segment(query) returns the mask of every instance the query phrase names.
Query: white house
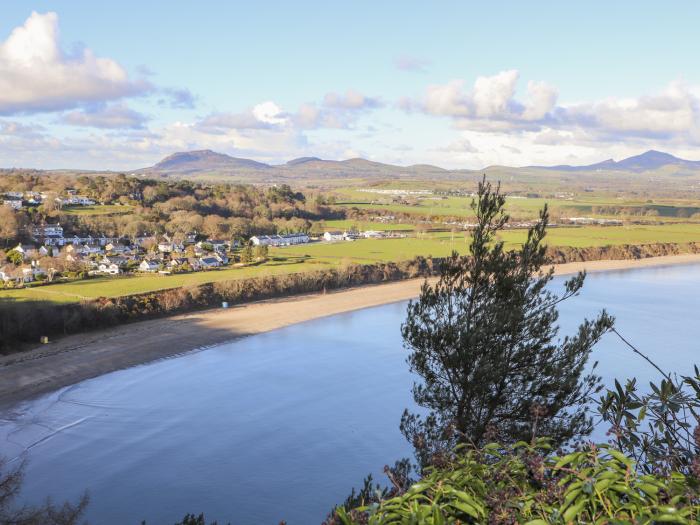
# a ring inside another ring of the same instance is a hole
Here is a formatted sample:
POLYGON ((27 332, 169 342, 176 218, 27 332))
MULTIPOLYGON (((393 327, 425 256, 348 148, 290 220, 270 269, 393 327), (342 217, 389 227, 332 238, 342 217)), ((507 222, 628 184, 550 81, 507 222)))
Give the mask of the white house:
POLYGON ((91 206, 97 203, 88 197, 75 195, 72 195, 64 199, 59 198, 55 199, 62 204, 68 206, 91 206))
POLYGON ((151 260, 143 260, 139 266, 139 271, 146 272, 154 272, 158 271, 159 267, 159 263, 155 261, 151 260))
POLYGON ((373 231, 369 230, 371 231, 364 231, 362 234, 363 237, 368 238, 382 238, 385 236, 383 232, 379 231, 373 231))
POLYGON ((324 233, 323 238, 326 241, 330 242, 343 241, 344 239, 344 233, 340 231, 328 231, 324 233))
POLYGON ((32 232, 34 239, 42 241, 46 246, 62 246, 66 243, 66 239, 64 237, 64 230, 58 222, 57 224, 40 226, 33 228, 32 232))
POLYGON ((120 269, 118 265, 114 263, 103 263, 98 264, 97 272, 112 275, 117 275, 120 273, 120 269))
POLYGON ((22 207, 22 201, 20 200, 10 199, 7 199, 3 200, 3 205, 11 208, 15 210, 20 210, 22 207))
POLYGON ((203 269, 213 268, 217 268, 221 266, 221 262, 215 257, 203 257, 199 259, 200 264, 203 269))

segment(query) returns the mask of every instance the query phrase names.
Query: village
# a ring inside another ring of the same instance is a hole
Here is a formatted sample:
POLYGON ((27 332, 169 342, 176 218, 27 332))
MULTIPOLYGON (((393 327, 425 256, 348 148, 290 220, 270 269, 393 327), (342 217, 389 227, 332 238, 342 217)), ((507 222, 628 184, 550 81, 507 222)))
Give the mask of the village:
POLYGON ((306 233, 300 232, 285 234, 251 236, 247 241, 204 238, 195 231, 178 238, 167 234, 142 236, 130 238, 66 235, 61 224, 47 225, 31 228, 31 242, 18 244, 6 252, 7 265, 0 266, 0 280, 3 286, 11 288, 37 282, 53 282, 58 277, 69 279, 79 279, 94 276, 118 276, 123 274, 144 273, 166 274, 212 270, 227 266, 242 266, 263 261, 268 257, 268 248, 273 247, 278 248, 316 242, 349 242, 365 238, 377 239, 394 235, 384 231, 327 231, 321 236, 312 238, 306 233))

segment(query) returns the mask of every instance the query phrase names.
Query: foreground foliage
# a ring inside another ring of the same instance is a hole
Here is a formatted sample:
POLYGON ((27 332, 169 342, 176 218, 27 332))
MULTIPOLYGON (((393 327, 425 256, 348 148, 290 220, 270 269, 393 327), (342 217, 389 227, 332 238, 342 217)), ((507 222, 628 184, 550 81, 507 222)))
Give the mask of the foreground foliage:
POLYGON ((533 444, 522 442, 506 447, 491 443, 480 450, 459 447, 446 467, 431 470, 417 483, 395 497, 367 502, 362 506, 352 509, 339 508, 328 523, 335 525, 364 525, 415 524, 436 525, 458 523, 520 524, 533 525, 583 523, 609 524, 694 523, 700 519, 700 496, 697 478, 677 472, 661 475, 645 474, 638 472, 633 461, 608 445, 591 445, 565 455, 554 454, 546 440, 539 440, 533 444))
POLYGON ((20 493, 24 477, 25 463, 21 462, 13 466, 4 458, 0 458, 0 524, 5 525, 78 525, 84 523, 83 516, 89 500, 87 493, 75 503, 67 502, 56 504, 49 499, 40 506, 18 505, 16 501, 20 493))
POLYGON ((463 256, 453 253, 441 267, 439 281, 433 285, 425 281, 418 300, 409 302, 407 318, 402 327, 403 343, 410 352, 407 360, 411 370, 420 377, 412 389, 416 405, 429 410, 427 415, 404 412, 400 429, 414 447, 421 467, 440 462, 440 455, 447 454, 459 443, 483 444, 495 440, 505 443, 526 439, 539 432, 558 444, 589 432, 592 425, 584 404, 599 387, 599 378, 585 369, 592 347, 613 325, 613 319, 604 310, 593 320, 584 320, 574 335, 558 338, 558 305, 579 294, 586 274, 580 273, 566 281, 560 294, 551 291, 553 268, 545 269, 548 259, 544 243, 549 217, 546 207, 541 211, 539 221, 528 231, 527 240, 519 249, 508 251, 498 236, 510 220, 505 210, 506 197, 485 180, 479 184, 477 199, 472 203, 476 224, 470 235, 469 253, 463 256))

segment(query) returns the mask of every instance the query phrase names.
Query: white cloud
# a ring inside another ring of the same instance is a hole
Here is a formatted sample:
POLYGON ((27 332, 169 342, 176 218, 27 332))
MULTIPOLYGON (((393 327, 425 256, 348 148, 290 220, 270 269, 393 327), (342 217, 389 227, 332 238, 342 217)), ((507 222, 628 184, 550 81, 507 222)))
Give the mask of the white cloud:
POLYGON ((476 117, 496 117, 506 115, 509 111, 509 103, 512 101, 517 81, 519 76, 517 70, 507 70, 490 77, 481 76, 476 79, 470 98, 474 106, 473 112, 476 117))
POLYGON ((527 89, 528 97, 524 103, 517 100, 515 96, 519 73, 515 70, 507 70, 492 76, 481 76, 476 79, 471 90, 466 89, 464 80, 458 79, 439 85, 432 85, 427 88, 425 97, 421 100, 403 99, 400 105, 405 109, 417 109, 429 114, 440 116, 448 116, 460 121, 457 127, 473 127, 499 129, 512 126, 516 123, 528 127, 530 122, 544 119, 554 109, 558 93, 554 88, 543 82, 530 82, 527 89))
POLYGON ((288 120, 279 106, 272 101, 267 101, 258 104, 252 108, 252 115, 259 121, 267 124, 280 126, 286 124, 288 120))
POLYGON ((83 49, 73 55, 64 52, 60 45, 57 13, 40 14, 33 12, 23 25, 14 29, 7 39, 0 44, 0 112, 5 114, 60 110, 73 108, 83 103, 112 100, 144 93, 150 90, 151 86, 146 81, 130 79, 125 69, 112 59, 98 57, 89 49, 83 49))
POLYGON ((525 99, 520 101, 516 96, 519 73, 515 70, 507 70, 492 76, 477 78, 471 89, 466 89, 464 80, 453 80, 443 84, 428 86, 422 99, 403 98, 398 106, 406 111, 420 111, 429 115, 450 117, 457 129, 497 133, 510 132, 535 132, 546 130, 587 132, 593 140, 605 141, 646 138, 669 142, 683 142, 687 144, 700 144, 700 97, 697 90, 680 82, 672 82, 660 93, 632 98, 609 98, 602 100, 573 104, 557 103, 560 94, 556 88, 545 82, 528 81, 525 99))
POLYGON ((277 130, 294 128, 298 130, 329 129, 347 129, 352 127, 361 114, 383 106, 383 102, 377 97, 369 97, 353 90, 348 90, 344 95, 332 92, 325 95, 321 103, 305 103, 300 105, 296 112, 290 112, 283 109, 280 105, 273 101, 262 102, 240 113, 220 112, 210 114, 199 121, 196 126, 201 130, 215 133, 219 133, 233 129, 260 129, 277 130))

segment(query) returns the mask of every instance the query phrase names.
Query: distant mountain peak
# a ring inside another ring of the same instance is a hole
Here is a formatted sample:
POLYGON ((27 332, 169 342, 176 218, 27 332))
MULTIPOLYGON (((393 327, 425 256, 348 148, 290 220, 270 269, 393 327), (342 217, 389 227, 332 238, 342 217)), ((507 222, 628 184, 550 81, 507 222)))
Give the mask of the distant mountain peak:
POLYGON ((301 157, 290 160, 285 164, 288 166, 295 166, 303 164, 310 162, 318 161, 322 161, 322 159, 315 157, 308 156, 306 157, 301 157))
POLYGON ((203 171, 212 171, 229 170, 245 168, 250 169, 265 169, 270 167, 269 165, 249 159, 239 158, 206 149, 172 153, 150 168, 146 168, 147 171, 153 171, 179 173, 187 173, 203 171))
POLYGON ((657 169, 667 166, 674 166, 680 168, 700 168, 700 161, 691 161, 679 158, 671 154, 651 149, 640 154, 625 158, 619 161, 612 159, 608 159, 594 164, 586 165, 568 165, 546 166, 538 166, 541 168, 553 170, 568 171, 614 170, 638 172, 657 169))

